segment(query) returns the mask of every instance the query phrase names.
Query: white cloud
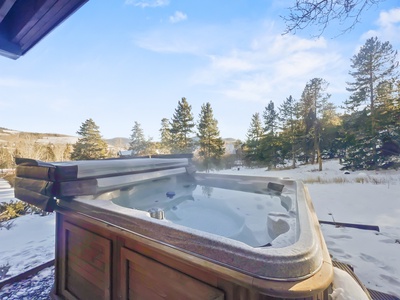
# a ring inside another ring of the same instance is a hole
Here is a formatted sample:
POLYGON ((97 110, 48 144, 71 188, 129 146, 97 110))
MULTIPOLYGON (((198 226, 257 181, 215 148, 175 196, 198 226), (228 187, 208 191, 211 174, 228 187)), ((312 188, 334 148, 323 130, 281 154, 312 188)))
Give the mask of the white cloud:
POLYGON ((381 11, 378 19, 376 22, 378 28, 374 30, 370 30, 365 33, 362 37, 362 39, 365 39, 376 36, 385 41, 387 40, 392 43, 400 43, 400 34, 399 36, 400 28, 400 8, 394 8, 387 11, 381 11))
POLYGON ((218 69, 227 72, 241 72, 250 71, 256 68, 251 61, 247 60, 243 57, 240 57, 240 54, 235 51, 234 52, 234 53, 228 56, 210 56, 212 68, 214 69, 218 69))
POLYGON ((205 25, 197 27, 190 26, 178 27, 164 27, 154 30, 140 33, 134 37, 134 43, 140 47, 151 51, 163 53, 181 53, 197 55, 206 55, 214 49, 226 47, 226 38, 227 35, 223 29, 210 25, 205 25), (221 39, 221 35, 225 37, 225 39, 221 39), (214 34, 210 34, 211 31, 214 34))
POLYGON ((316 39, 309 39, 291 35, 281 35, 281 30, 274 27, 273 23, 264 22, 260 23, 235 24, 231 26, 220 27, 216 26, 199 27, 187 26, 174 30, 167 28, 161 28, 156 31, 144 33, 134 41, 141 47, 156 52, 187 53, 200 57, 201 65, 194 70, 189 80, 192 85, 218 93, 228 99, 265 103, 269 100, 276 101, 276 105, 292 94, 295 98, 299 98, 306 83, 312 78, 320 77, 328 81, 330 85, 328 92, 344 97, 349 67, 349 57, 343 57, 340 52, 342 47, 336 40, 316 39))
POLYGON ((164 31, 160 31, 158 32, 148 32, 139 36, 135 37, 135 44, 141 48, 149 50, 154 52, 167 53, 183 53, 198 54, 201 50, 198 43, 194 42, 189 44, 187 40, 184 36, 174 35, 175 34, 170 35, 164 31))
POLYGON ((387 11, 382 11, 379 18, 378 23, 380 26, 381 27, 387 27, 391 26, 395 23, 399 23, 400 21, 400 8, 394 8, 394 9, 387 11))
POLYGON ((269 31, 264 34, 253 38, 252 42, 246 47, 216 56, 210 56, 209 64, 196 72, 192 78, 192 84, 207 85, 217 89, 222 94, 229 98, 245 101, 250 101, 264 103, 268 100, 274 100, 277 105, 291 94, 295 97, 299 97, 306 83, 314 77, 320 77, 332 83, 329 92, 345 93, 345 80, 348 61, 341 56, 338 51, 333 49, 325 39, 311 40, 294 36, 282 36, 269 31))
POLYGON ((169 17, 169 21, 172 23, 177 23, 183 21, 187 19, 187 15, 184 13, 180 11, 176 11, 173 15, 169 17))
POLYGON ((158 7, 165 6, 169 5, 169 0, 125 0, 125 4, 129 5, 138 6, 143 8, 150 7, 158 7))

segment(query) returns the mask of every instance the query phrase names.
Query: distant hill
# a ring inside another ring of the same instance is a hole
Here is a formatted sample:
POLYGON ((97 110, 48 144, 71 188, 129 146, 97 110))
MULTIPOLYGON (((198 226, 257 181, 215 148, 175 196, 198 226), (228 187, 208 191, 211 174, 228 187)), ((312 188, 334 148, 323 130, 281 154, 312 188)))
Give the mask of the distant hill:
POLYGON ((20 140, 28 140, 26 139, 32 140, 38 143, 49 144, 49 143, 54 144, 74 144, 78 139, 78 137, 71 136, 62 134, 52 133, 44 133, 26 132, 18 131, 1 127, 0 128, 0 144, 14 143, 20 140))
POLYGON ((223 138, 223 140, 227 143, 233 143, 237 141, 237 139, 231 138, 223 138))
MULTIPOLYGON (((11 143, 15 143, 21 140, 28 139, 34 142, 46 144, 75 144, 79 137, 75 136, 71 136, 63 134, 53 133, 46 133, 24 132, 1 127, 0 128, 0 147, 2 144, 5 145, 11 143)), ((104 139, 105 141, 110 147, 118 150, 127 149, 129 148, 129 138, 119 137, 108 139, 104 139)), ((228 153, 234 153, 234 144, 237 139, 231 138, 223 138, 226 145, 226 149, 228 153)), ((193 139, 198 140, 198 136, 194 136, 193 139)))
POLYGON ((107 144, 111 145, 117 148, 126 148, 126 150, 129 146, 130 139, 121 137, 117 137, 115 138, 107 139, 103 139, 105 140, 107 144))

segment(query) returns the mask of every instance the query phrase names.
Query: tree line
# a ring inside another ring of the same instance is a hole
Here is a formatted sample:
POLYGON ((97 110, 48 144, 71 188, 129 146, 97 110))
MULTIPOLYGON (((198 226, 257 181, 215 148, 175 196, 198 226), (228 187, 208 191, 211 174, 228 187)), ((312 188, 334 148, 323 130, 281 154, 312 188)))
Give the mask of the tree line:
MULTIPOLYGON (((370 169, 399 166, 400 142, 400 84, 398 68, 397 52, 389 42, 382 42, 376 37, 368 39, 358 52, 351 58, 350 73, 352 80, 346 84, 351 96, 343 102, 344 113, 340 114, 330 100, 331 95, 327 93, 329 83, 321 78, 313 78, 307 82, 299 99, 289 95, 280 106, 276 107, 274 101, 269 102, 262 113, 253 113, 245 142, 238 141, 235 144, 237 154, 233 159, 242 159, 248 166, 268 166, 273 168, 279 165, 289 165, 294 169, 297 163, 317 163, 321 171, 323 158, 339 157, 349 169, 370 169)), ((135 121, 131 131, 129 146, 132 155, 139 156, 159 154, 196 153, 196 157, 204 169, 209 169, 220 164, 225 152, 223 141, 210 103, 203 104, 196 123, 191 108, 186 98, 181 98, 171 118, 161 119, 160 142, 153 142, 151 138, 146 138, 140 123, 135 121)), ((99 128, 92 119, 87 119, 76 133, 80 136, 75 144, 61 147, 31 143, 27 146, 15 148, 12 154, 5 147, 0 147, 0 159, 3 169, 6 162, 15 157, 26 157, 48 161, 55 160, 75 160, 100 159, 117 156, 102 138, 99 128)))
MULTIPOLYGON (((153 142, 151 138, 146 138, 140 123, 135 121, 131 131, 128 150, 132 156, 149 156, 157 154, 167 154, 196 153, 196 161, 206 170, 220 165, 221 159, 225 152, 224 144, 218 128, 218 123, 213 114, 213 110, 209 102, 202 105, 198 123, 194 121, 192 109, 185 97, 179 101, 171 120, 164 117, 161 121, 160 136, 161 142, 153 142)), ((36 159, 46 161, 85 160, 102 159, 115 157, 119 154, 111 148, 103 139, 98 125, 90 118, 83 122, 77 132, 79 137, 76 143, 71 145, 44 144, 36 142, 35 134, 27 134, 18 137, 18 141, 13 142, 14 147, 0 147, 0 169, 15 167, 14 158, 19 157, 36 159)))
POLYGON ((245 158, 249 164, 263 164, 275 168, 278 164, 284 165, 290 162, 292 167, 296 168, 296 162, 319 164, 319 170, 322 170, 322 158, 340 157, 346 166, 353 169, 370 169, 394 167, 400 167, 400 82, 398 78, 398 67, 397 52, 389 42, 381 42, 376 36, 368 39, 358 52, 351 59, 351 69, 349 73, 353 80, 347 83, 347 90, 351 93, 349 98, 342 103, 346 113, 339 114, 336 107, 329 100, 331 95, 327 93, 328 82, 321 78, 314 78, 308 81, 299 100, 295 100, 292 96, 288 96, 281 106, 275 107, 274 102, 270 101, 263 112, 262 116, 258 113, 253 114, 244 147, 245 158))
MULTIPOLYGON (((142 156, 160 154, 169 154, 192 153, 196 150, 197 155, 197 159, 206 170, 219 165, 225 152, 224 143, 220 135, 218 127, 218 122, 214 117, 212 108, 210 103, 202 104, 201 111, 196 125, 192 112, 192 108, 184 97, 179 102, 171 119, 163 118, 161 122, 160 136, 162 141, 153 143, 152 138, 146 138, 140 123, 135 121, 131 132, 129 145, 130 155, 135 156, 142 156)), ((73 147, 71 155, 71 160, 101 159, 106 158, 111 155, 107 150, 107 144, 103 141, 98 127, 92 119, 89 119, 84 122, 77 133, 81 136, 73 147)))

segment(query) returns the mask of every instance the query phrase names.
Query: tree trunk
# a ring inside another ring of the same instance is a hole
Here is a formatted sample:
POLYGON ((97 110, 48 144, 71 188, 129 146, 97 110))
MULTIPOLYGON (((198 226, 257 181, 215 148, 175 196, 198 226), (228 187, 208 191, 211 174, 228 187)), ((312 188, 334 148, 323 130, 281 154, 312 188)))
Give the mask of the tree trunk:
POLYGON ((294 143, 292 143, 292 169, 295 169, 296 167, 296 165, 295 156, 296 158, 295 154, 295 150, 294 143))
POLYGON ((319 171, 322 171, 322 161, 321 154, 319 146, 318 147, 317 151, 318 159, 319 167, 319 171))

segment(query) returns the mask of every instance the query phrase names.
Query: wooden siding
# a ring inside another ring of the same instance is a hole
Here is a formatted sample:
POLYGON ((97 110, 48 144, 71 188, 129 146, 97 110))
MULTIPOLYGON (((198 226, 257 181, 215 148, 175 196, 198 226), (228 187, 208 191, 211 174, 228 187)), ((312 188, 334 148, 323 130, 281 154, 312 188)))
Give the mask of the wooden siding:
POLYGON ((61 271, 62 269, 62 282, 61 293, 68 299, 111 299, 111 283, 110 279, 111 271, 111 241, 96 234, 83 229, 68 222, 63 223, 64 234, 61 243, 63 251, 61 271))
POLYGON ((0 54, 15 59, 22 55, 32 47, 53 29, 89 0, 0 0, 0 54))
POLYGON ((126 248, 122 248, 121 253, 122 274, 121 287, 123 293, 122 299, 185 299, 202 300, 211 299, 220 300, 224 299, 224 293, 221 291, 171 268, 166 266, 126 248))
MULTIPOLYGON (((56 286, 54 298, 68 299, 203 299, 256 300, 285 300, 289 299, 308 300, 329 300, 328 294, 332 292, 329 287, 323 291, 314 290, 307 280, 300 282, 276 282, 252 277, 226 268, 205 260, 148 239, 144 237, 78 213, 65 210, 61 213, 57 212, 56 286), (285 296, 295 290, 293 296, 285 296), (282 296, 282 288, 287 291, 282 296), (299 293, 299 289, 304 291, 299 293)), ((323 272, 314 279, 320 281, 326 276, 323 272)))

